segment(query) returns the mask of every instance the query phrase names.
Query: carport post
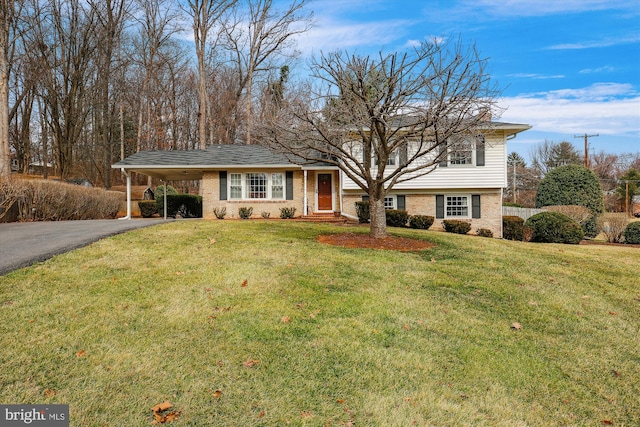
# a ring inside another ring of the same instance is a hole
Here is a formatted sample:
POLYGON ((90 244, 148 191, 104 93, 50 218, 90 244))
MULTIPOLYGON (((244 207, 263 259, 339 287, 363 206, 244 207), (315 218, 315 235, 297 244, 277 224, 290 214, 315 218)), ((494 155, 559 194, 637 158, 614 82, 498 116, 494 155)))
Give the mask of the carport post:
POLYGON ((165 180, 161 180, 161 183, 162 181, 164 187, 163 196, 164 216, 164 220, 167 220, 167 184, 165 180))
POLYGON ((126 190, 127 204, 126 202, 127 208, 127 213, 125 217, 119 218, 119 219, 123 220, 127 219, 131 219, 131 181, 130 174, 123 168, 121 168, 122 173, 126 176, 126 190))

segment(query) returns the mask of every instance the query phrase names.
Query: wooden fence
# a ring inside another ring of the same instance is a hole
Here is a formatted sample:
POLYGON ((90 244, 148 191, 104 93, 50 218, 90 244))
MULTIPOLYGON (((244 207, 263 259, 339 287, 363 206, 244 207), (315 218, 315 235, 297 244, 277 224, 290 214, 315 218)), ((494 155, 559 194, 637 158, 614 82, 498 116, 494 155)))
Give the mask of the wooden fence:
POLYGON ((502 211, 503 216, 518 216, 526 221, 530 217, 538 213, 545 211, 544 209, 528 208, 524 208, 507 206, 503 206, 502 211))

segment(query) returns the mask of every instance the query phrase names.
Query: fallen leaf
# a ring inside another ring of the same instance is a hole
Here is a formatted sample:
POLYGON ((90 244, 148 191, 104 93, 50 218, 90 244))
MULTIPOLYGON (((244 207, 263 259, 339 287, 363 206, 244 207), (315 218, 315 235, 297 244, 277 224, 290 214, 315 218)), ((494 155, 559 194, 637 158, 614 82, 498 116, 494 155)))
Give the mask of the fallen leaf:
POLYGON ((403 329, 407 330, 407 331, 411 330, 411 327, 409 325, 405 324, 404 326, 403 324, 403 329))
POLYGON ((291 320, 292 319, 288 316, 284 316, 281 318, 281 322, 284 323, 289 323, 291 320))
POLYGON ((614 315, 614 316, 618 314, 618 313, 614 311, 610 311, 609 313, 610 315, 614 315))
POLYGON ((302 411, 301 413, 301 417, 304 418, 309 418, 313 416, 312 412, 310 411, 302 411))
POLYGON ((435 263, 436 261, 434 257, 432 257, 431 260, 432 263, 435 263))
POLYGON ((45 389, 44 392, 44 396, 47 397, 51 397, 55 395, 56 394, 55 390, 51 389, 45 389))
POLYGON ((169 413, 165 416, 163 421, 160 421, 163 423, 172 422, 176 419, 181 415, 181 411, 176 412, 174 411, 169 413))
POLYGON ((265 411, 263 410, 258 414, 258 418, 263 418, 265 415, 265 411))
POLYGON ((619 371, 615 370, 612 370, 611 372, 615 377, 619 377, 621 375, 619 371))
POLYGON ((211 288, 206 288, 205 291, 207 292, 211 292, 214 290, 211 288))
POLYGON ((342 404, 346 401, 343 399, 337 399, 336 402, 340 404, 342 404))
POLYGON ((209 241, 210 244, 214 244, 216 243, 216 239, 215 238, 211 238, 209 241))
POLYGON ((213 392, 213 397, 219 399, 222 395, 222 391, 220 390, 215 390, 214 394, 213 392))
POLYGON ((224 362, 222 360, 218 360, 220 361, 217 361, 216 365, 220 367, 224 366, 224 362))
POLYGON ((12 305, 14 304, 13 301, 6 301, 5 300, 4 305, 12 305))
POLYGON ((249 358, 244 363, 243 361, 243 366, 250 368, 251 368, 260 363, 260 361, 258 360, 253 360, 249 358))
POLYGON ((516 322, 514 322, 513 324, 512 322, 511 328, 517 330, 518 330, 522 329, 522 325, 520 323, 516 322))
POLYGON ((248 284, 248 280, 246 279, 242 282, 241 287, 246 287, 248 284))
POLYGON ((165 401, 165 402, 158 404, 152 407, 151 410, 155 413, 166 411, 167 410, 174 406, 169 401, 165 401))
POLYGON ((78 357, 78 358, 86 356, 88 354, 83 350, 81 350, 76 353, 76 357, 78 357))
POLYGON ((602 424, 605 425, 613 425, 613 421, 609 420, 602 420, 602 424))
POLYGON ((183 275, 186 273, 179 271, 174 273, 176 274, 174 275, 181 276, 179 275, 183 275))

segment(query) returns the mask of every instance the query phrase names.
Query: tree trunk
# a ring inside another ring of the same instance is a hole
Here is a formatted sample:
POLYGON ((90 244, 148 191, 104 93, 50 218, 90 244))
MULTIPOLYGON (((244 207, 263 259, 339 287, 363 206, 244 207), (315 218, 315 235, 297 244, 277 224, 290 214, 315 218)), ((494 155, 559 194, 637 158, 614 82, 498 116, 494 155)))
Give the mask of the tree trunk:
POLYGON ((9 77, 7 53, 8 45, 8 23, 3 22, 0 31, 2 31, 2 36, 0 40, 0 176, 9 176, 11 172, 11 168, 9 134, 9 77))
POLYGON ((383 238, 387 237, 386 220, 386 215, 384 202, 384 198, 376 197, 370 197, 370 236, 374 238, 383 238))

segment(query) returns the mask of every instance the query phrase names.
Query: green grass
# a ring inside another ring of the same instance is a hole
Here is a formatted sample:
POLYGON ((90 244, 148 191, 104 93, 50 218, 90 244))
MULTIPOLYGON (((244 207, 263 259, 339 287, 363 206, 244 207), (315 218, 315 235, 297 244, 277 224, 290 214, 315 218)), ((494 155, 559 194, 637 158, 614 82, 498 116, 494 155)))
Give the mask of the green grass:
POLYGON ((435 248, 415 253, 340 248, 317 243, 318 234, 367 230, 361 227, 352 228, 279 221, 180 221, 119 235, 0 278, 0 403, 69 403, 72 426, 148 426, 153 420, 151 407, 168 399, 181 414, 174 425, 214 426, 543 426, 635 426, 640 425, 640 250, 625 247, 532 244, 417 230, 391 230, 395 234, 433 241, 435 248), (523 326, 519 331, 510 327, 515 321, 523 326), (242 364, 249 360, 258 362, 251 368, 242 364))

